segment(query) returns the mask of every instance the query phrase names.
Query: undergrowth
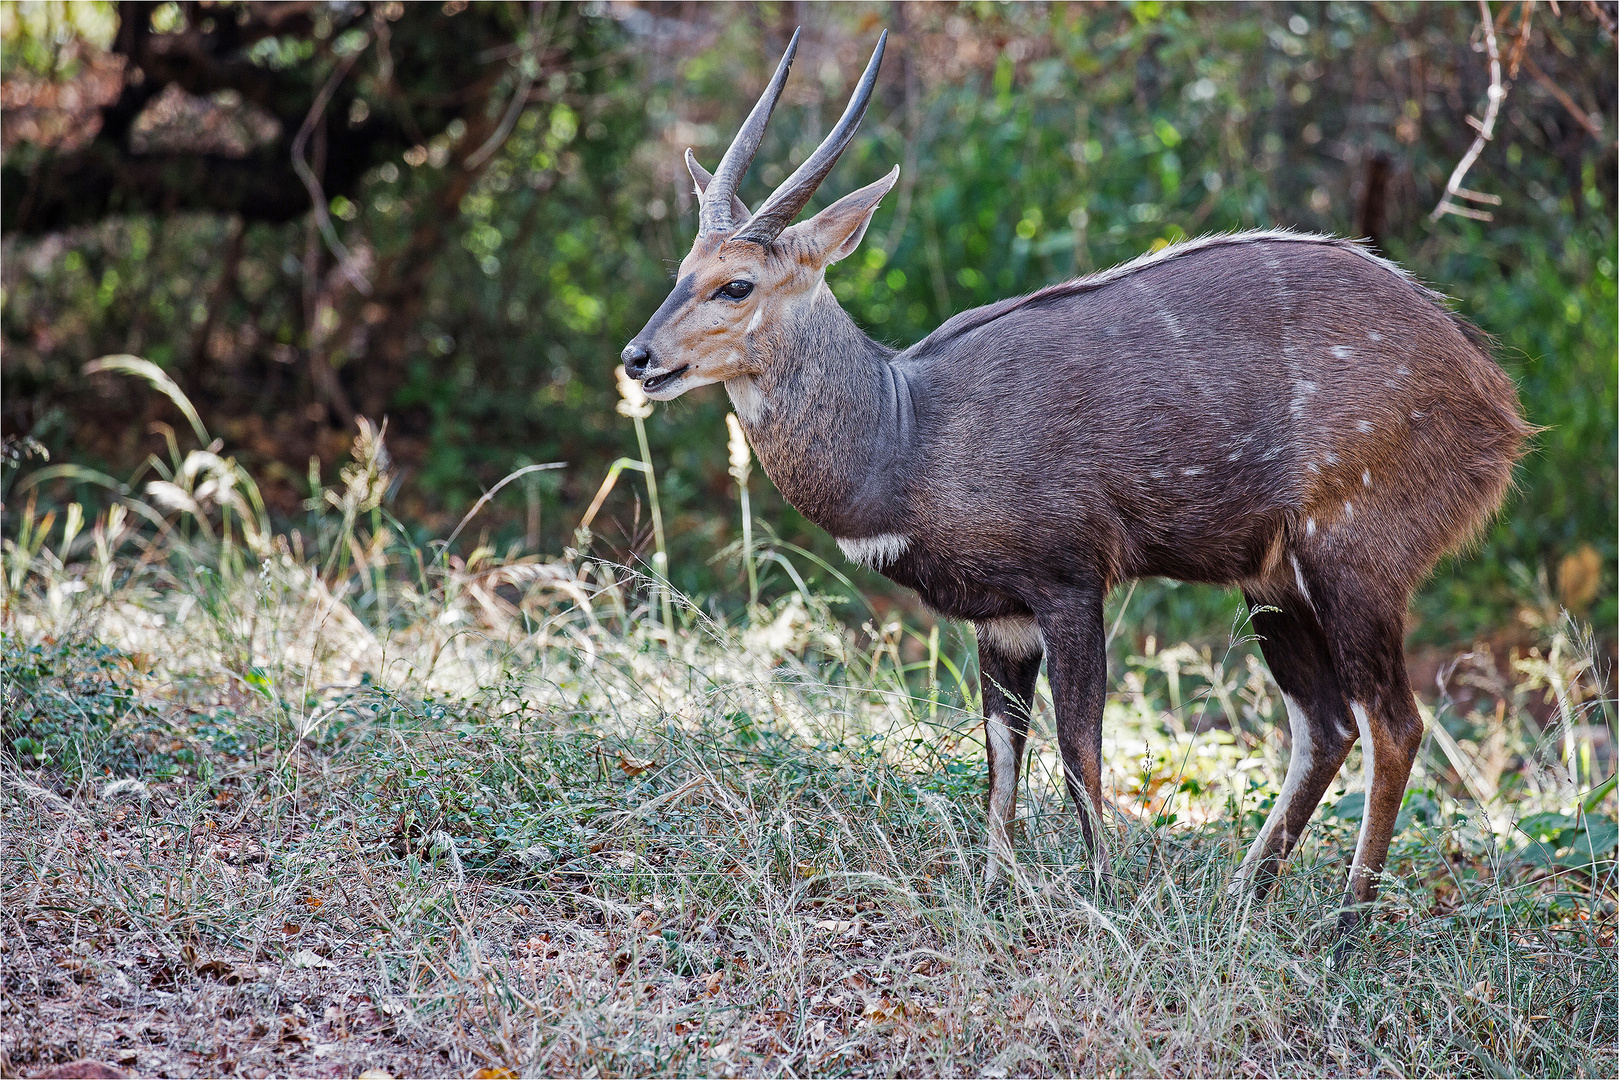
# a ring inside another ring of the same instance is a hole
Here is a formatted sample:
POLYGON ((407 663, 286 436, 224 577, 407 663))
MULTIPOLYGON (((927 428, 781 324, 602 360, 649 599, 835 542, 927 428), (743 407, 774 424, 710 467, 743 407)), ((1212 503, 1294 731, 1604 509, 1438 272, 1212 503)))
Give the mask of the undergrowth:
MULTIPOLYGON (((194 422, 201 448, 153 462, 97 521, 39 510, 40 469, 10 482, 3 573, 4 982, 0 1064, 10 1074, 84 1056, 169 1075, 538 1074, 830 1074, 1613 1075, 1618 1034, 1613 700, 1588 642, 1572 621, 1547 622, 1539 647, 1499 659, 1483 649, 1458 656, 1423 712, 1430 725, 1374 919, 1346 964, 1330 964, 1330 927, 1361 812, 1354 759, 1266 905, 1228 898, 1225 889, 1284 772, 1279 699, 1241 623, 1224 652, 1115 637, 1106 732, 1113 888, 1098 893, 1059 783, 1048 709, 1037 714, 1021 801, 1021 882, 983 891, 983 764, 969 644, 946 627, 906 628, 804 584, 808 556, 760 531, 729 551, 754 582, 746 615, 728 622, 673 592, 663 562, 631 569, 592 557, 588 521, 557 558, 410 544, 387 512, 388 464, 382 433, 366 426, 336 487, 312 478, 308 519, 297 531, 273 531, 249 475, 194 422)), ((733 473, 746 491, 746 450, 733 447, 733 473)), ((137 361, 116 362, 185 400, 137 361)))

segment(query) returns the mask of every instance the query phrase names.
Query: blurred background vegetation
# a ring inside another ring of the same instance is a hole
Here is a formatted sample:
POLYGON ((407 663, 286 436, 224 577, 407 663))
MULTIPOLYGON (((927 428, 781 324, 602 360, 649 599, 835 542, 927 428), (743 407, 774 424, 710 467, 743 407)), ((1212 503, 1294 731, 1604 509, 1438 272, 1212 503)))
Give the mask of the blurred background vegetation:
MULTIPOLYGON (((163 368, 261 486, 276 521, 290 528, 348 457, 358 418, 384 419, 397 472, 388 506, 418 541, 444 536, 478 496, 524 464, 567 462, 504 487, 461 543, 555 553, 565 547, 613 460, 637 452, 634 429, 615 411, 617 352, 662 299, 697 216, 680 154, 689 145, 712 168, 796 25, 806 28, 793 79, 741 195, 752 204, 813 148, 842 105, 880 27, 892 31, 888 62, 862 131, 810 211, 901 163, 902 175, 858 256, 832 270, 832 290, 871 334, 908 345, 956 311, 1110 265, 1191 234, 1276 225, 1367 237, 1492 335, 1540 435, 1506 510, 1477 550, 1445 564, 1416 603, 1414 642, 1444 646, 1483 637, 1507 646, 1569 611, 1592 621, 1609 652, 1615 630, 1616 380, 1615 4, 1493 4, 1508 91, 1494 135, 1464 183, 1501 201, 1473 204, 1490 219, 1428 216, 1470 141, 1490 83, 1477 4, 910 4, 452 3, 3 3, 3 423, 7 439, 32 438, 50 454, 6 473, 5 503, 103 504, 136 488, 149 457, 195 440, 169 397, 83 366, 103 354, 136 353, 163 368)), ((725 394, 715 387, 661 407, 647 423, 677 587, 731 610, 748 596, 740 560, 716 558, 738 535, 735 489, 727 472, 725 394)), ((1129 625, 1138 639, 1225 636, 1237 601, 1219 590, 1147 582, 1133 594, 1129 625)), ((651 532, 640 488, 625 479, 594 523, 597 549, 629 564, 649 555, 651 532)), ((783 539, 842 564, 831 544, 759 480, 753 511, 783 539)), ((882 608, 912 602, 849 569, 882 608)))

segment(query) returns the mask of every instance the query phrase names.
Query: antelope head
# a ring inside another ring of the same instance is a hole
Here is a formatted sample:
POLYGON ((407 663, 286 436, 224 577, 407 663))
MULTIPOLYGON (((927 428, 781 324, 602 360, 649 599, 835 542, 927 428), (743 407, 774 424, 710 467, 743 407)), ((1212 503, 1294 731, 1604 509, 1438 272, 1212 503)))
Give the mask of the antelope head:
POLYGON ((760 374, 771 358, 770 344, 823 287, 825 268, 852 253, 862 239, 879 202, 898 179, 898 166, 882 179, 840 199, 807 221, 792 224, 852 139, 869 102, 887 41, 885 30, 841 118, 819 147, 752 213, 735 192, 755 154, 788 75, 800 36, 796 30, 774 75, 712 175, 686 150, 685 159, 699 197, 699 228, 692 249, 681 262, 673 291, 621 353, 626 372, 642 382, 649 398, 668 401, 697 386, 760 374))

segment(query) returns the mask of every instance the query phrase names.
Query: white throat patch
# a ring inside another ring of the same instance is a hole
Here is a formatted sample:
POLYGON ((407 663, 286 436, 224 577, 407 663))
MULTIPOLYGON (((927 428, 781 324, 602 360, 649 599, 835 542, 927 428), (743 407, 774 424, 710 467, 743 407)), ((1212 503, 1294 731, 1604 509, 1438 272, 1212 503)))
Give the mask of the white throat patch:
POLYGON ((738 417, 749 424, 757 424, 769 410, 770 403, 753 378, 747 375, 739 375, 727 380, 724 384, 738 417))

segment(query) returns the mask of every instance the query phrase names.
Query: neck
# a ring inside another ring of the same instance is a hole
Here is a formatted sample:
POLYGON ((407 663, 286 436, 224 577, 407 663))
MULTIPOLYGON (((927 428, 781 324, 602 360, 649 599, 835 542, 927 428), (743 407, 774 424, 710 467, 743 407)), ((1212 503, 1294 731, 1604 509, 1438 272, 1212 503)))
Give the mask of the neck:
POLYGON ((757 333, 751 346, 759 374, 731 380, 726 385, 757 457, 779 490, 798 510, 837 537, 858 538, 886 531, 885 517, 897 509, 891 496, 895 459, 910 442, 913 424, 909 390, 889 359, 893 352, 864 334, 845 313, 822 282, 806 303, 771 331, 757 333))

